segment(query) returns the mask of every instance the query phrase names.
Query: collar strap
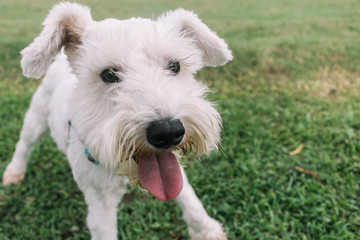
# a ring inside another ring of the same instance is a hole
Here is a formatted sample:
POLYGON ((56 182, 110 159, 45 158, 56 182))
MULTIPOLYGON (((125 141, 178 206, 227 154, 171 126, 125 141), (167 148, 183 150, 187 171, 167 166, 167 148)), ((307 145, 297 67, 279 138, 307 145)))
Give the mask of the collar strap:
MULTIPOLYGON (((94 164, 95 165, 99 165, 99 161, 94 158, 91 154, 88 146, 84 144, 81 140, 80 138, 81 143, 84 145, 85 145, 84 152, 84 153, 88 160, 94 164)), ((70 120, 68 122, 68 140, 70 137, 70 132, 72 124, 70 120)))
POLYGON ((84 152, 88 160, 94 164, 94 165, 98 165, 99 163, 99 161, 94 158, 91 154, 87 145, 86 147, 85 145, 84 152))

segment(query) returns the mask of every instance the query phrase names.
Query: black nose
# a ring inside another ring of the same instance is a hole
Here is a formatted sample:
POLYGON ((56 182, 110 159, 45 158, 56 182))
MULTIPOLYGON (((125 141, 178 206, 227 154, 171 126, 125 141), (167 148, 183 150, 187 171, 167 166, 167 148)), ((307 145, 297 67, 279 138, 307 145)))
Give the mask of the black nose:
POLYGON ((180 120, 176 119, 174 120, 167 120, 155 121, 150 124, 147 130, 146 135, 147 141, 153 146, 157 148, 164 149, 170 148, 170 147, 178 145, 181 141, 185 133, 185 130, 180 120))

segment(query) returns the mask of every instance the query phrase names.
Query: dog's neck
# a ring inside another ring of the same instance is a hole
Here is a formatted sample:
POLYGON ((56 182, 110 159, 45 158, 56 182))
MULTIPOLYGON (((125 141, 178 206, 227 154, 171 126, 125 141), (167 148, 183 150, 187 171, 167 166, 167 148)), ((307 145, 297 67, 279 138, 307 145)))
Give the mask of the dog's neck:
POLYGON ((68 139, 70 139, 70 135, 71 129, 74 129, 74 132, 75 134, 83 145, 84 145, 84 153, 88 160, 94 164, 94 165, 98 165, 99 163, 99 161, 94 158, 91 154, 88 146, 80 139, 73 126, 72 125, 71 121, 69 119, 68 124, 68 139))

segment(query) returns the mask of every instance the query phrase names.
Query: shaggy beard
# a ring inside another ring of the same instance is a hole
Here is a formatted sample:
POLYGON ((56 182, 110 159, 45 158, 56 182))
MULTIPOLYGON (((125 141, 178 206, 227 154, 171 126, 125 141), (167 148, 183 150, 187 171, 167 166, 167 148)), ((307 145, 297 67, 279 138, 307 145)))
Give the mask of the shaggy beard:
MULTIPOLYGON (((93 155, 97 157, 104 167, 113 171, 119 172, 123 175, 128 175, 128 167, 123 163, 133 164, 142 156, 161 152, 162 150, 154 148, 147 142, 145 133, 150 121, 141 122, 134 119, 140 116, 129 119, 122 119, 119 117, 115 117, 103 123, 102 132, 98 133, 97 137, 88 135, 88 139, 92 139, 88 143, 93 155)), ((221 125, 221 118, 217 111, 212 106, 212 111, 205 113, 202 109, 197 109, 187 116, 180 116, 179 120, 183 123, 185 130, 185 134, 180 144, 167 150, 173 152, 181 150, 185 154, 191 152, 195 152, 197 156, 204 154, 209 154, 212 150, 216 150, 218 145, 221 125)))

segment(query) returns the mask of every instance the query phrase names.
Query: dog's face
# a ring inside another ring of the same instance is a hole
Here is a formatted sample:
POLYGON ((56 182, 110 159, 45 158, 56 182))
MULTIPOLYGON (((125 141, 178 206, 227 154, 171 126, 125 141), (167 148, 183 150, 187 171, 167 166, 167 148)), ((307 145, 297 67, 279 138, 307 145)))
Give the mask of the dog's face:
POLYGON ((108 19, 98 22, 92 20, 88 8, 77 4, 69 3, 60 3, 53 8, 44 23, 44 29, 38 38, 23 51, 22 66, 26 76, 39 77, 45 73, 51 61, 63 46, 73 72, 78 79, 78 83, 72 94, 70 116, 72 122, 81 140, 88 145, 92 155, 99 160, 101 164, 113 170, 117 169, 121 174, 128 175, 136 185, 139 178, 140 184, 161 200, 170 200, 177 196, 182 187, 181 174, 174 152, 181 149, 185 152, 189 149, 195 150, 198 154, 207 153, 216 147, 219 141, 221 119, 213 104, 205 99, 208 88, 196 80, 193 75, 204 66, 212 66, 221 65, 232 59, 231 53, 224 42, 192 13, 181 9, 166 14, 154 20, 135 18, 124 20, 108 19))

